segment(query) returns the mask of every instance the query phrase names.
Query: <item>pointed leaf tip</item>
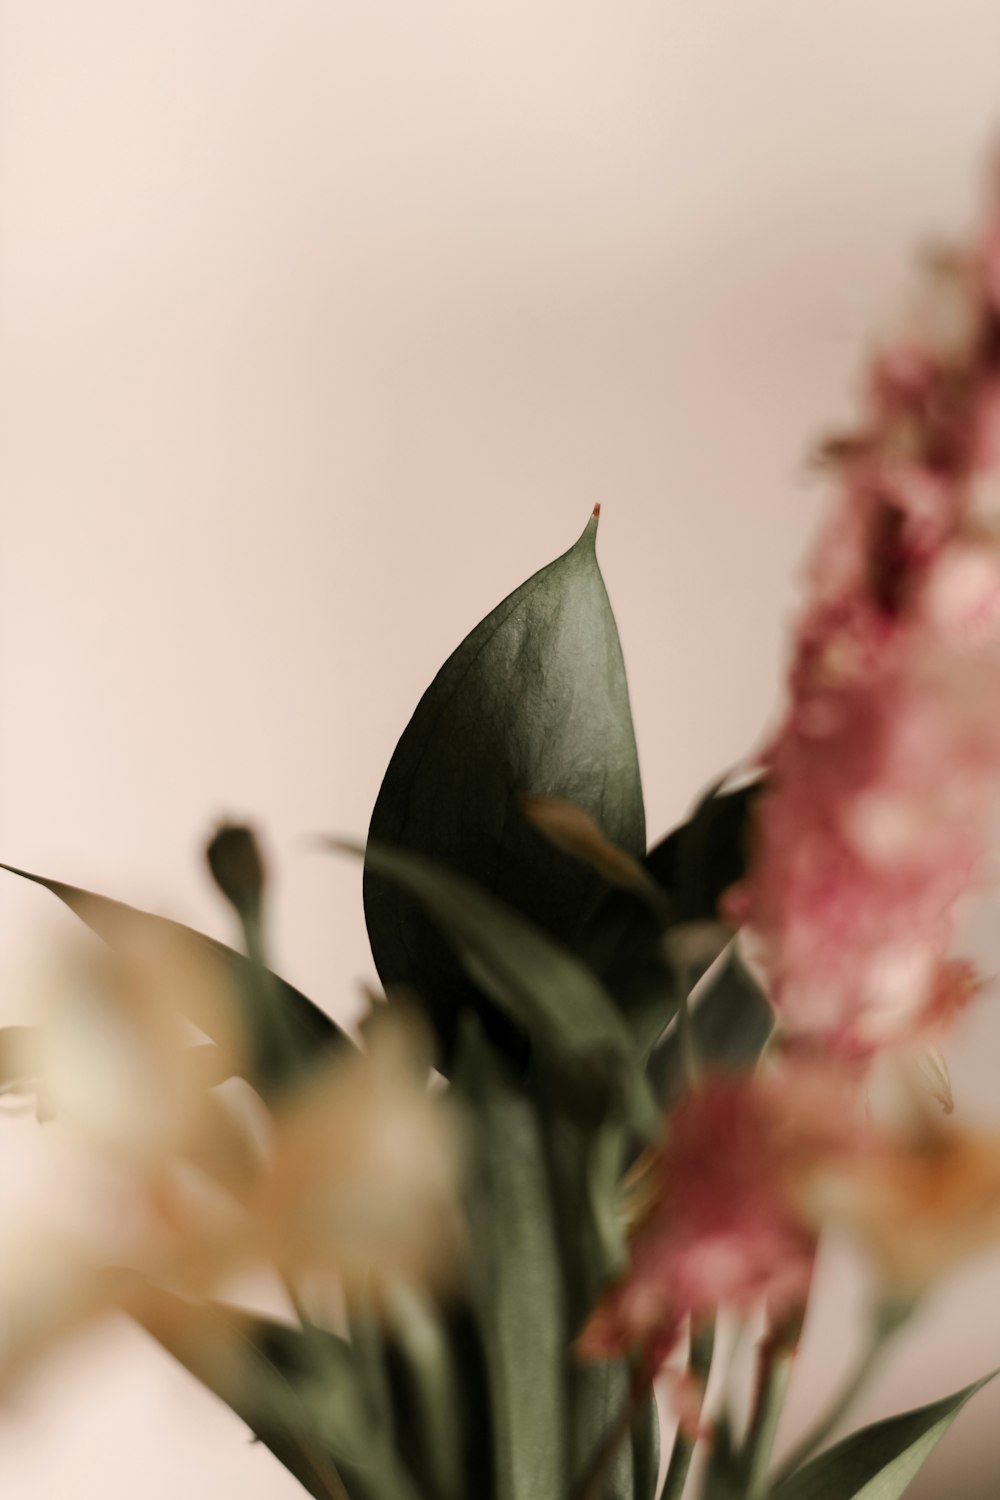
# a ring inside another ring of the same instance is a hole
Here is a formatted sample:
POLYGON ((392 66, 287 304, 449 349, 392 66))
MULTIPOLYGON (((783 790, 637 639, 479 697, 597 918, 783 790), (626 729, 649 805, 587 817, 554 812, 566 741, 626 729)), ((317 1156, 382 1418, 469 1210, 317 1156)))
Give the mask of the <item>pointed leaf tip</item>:
MULTIPOLYGON (((611 843, 640 860, 646 847, 640 778, 623 660, 613 615, 596 557, 596 517, 592 515, 576 543, 505 598, 456 648, 424 694, 394 752, 373 813, 369 835, 374 844, 424 855, 469 878, 565 943, 607 889, 600 875, 545 843, 526 821, 510 814, 517 793, 563 798, 581 807, 611 843)), ((456 1013, 470 1002, 470 982, 410 894, 380 876, 369 859, 365 876, 365 910, 376 966, 384 985, 405 984, 423 996, 449 1052, 456 1013)))
POLYGON ((999 1373, 995 1371, 949 1397, 926 1406, 892 1417, 853 1433, 812 1460, 773 1489, 774 1500, 899 1500, 966 1403, 999 1373))

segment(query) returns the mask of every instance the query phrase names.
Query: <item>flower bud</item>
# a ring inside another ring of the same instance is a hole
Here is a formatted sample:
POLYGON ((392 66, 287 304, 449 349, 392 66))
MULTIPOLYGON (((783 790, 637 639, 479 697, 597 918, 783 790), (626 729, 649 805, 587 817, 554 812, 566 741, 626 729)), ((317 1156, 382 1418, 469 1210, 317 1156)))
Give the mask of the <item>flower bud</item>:
POLYGON ((205 853, 214 882, 240 915, 256 912, 260 908, 266 877, 265 868, 256 837, 252 829, 246 825, 226 823, 220 826, 208 845, 205 853))

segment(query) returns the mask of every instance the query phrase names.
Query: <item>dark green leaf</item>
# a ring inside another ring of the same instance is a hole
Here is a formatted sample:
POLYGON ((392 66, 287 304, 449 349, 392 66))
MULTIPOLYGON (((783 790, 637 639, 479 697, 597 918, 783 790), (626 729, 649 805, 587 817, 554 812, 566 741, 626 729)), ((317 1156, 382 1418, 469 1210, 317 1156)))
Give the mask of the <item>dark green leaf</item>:
POLYGON ((719 898, 745 874, 750 817, 755 801, 763 787, 759 781, 731 792, 721 793, 717 782, 702 797, 691 816, 650 851, 645 861, 647 869, 667 895, 673 924, 717 919, 719 898))
POLYGON ((390 1289, 386 1311, 392 1361, 399 1418, 395 1425, 398 1441, 429 1500, 463 1500, 462 1401, 444 1320, 439 1310, 414 1288, 399 1284, 390 1289))
MULTIPOLYGON (((644 813, 627 687, 616 627, 596 558, 594 517, 575 546, 504 600, 456 649, 423 696, 392 757, 374 811, 368 838, 375 846, 409 848, 464 873, 558 938, 567 939, 605 890, 599 875, 552 847, 521 816, 514 802, 519 793, 565 798, 586 810, 612 842, 636 857, 645 852, 644 813)), ((449 1052, 457 1013, 467 999, 468 981, 407 894, 367 867, 364 905, 376 965, 385 986, 408 984, 422 996, 449 1052)))
MULTIPOLYGON (((713 1068, 743 1070, 755 1064, 773 1028, 773 1012, 762 992, 733 948, 715 975, 705 981, 706 987, 692 1010, 691 1022, 696 1054, 701 1061, 713 1068)), ((679 1036, 675 1028, 655 1048, 649 1062, 648 1075, 656 1097, 667 1109, 673 1106, 684 1089, 684 1067, 679 1036)))
POLYGON ((473 1149, 468 1174, 468 1207, 475 1309, 485 1353, 494 1438, 496 1500, 546 1500, 566 1494, 566 1425, 564 1374, 569 1336, 566 1324, 564 1274, 558 1251, 551 1193, 546 1167, 545 1133, 535 1104, 519 1087, 475 1020, 470 1018, 462 1034, 454 1079, 455 1092, 468 1103, 473 1149))
POLYGON ((724 1413, 715 1425, 704 1483, 702 1500, 745 1500, 746 1490, 746 1481, 739 1455, 736 1450, 728 1414, 724 1413))
POLYGON ((680 997, 680 984, 666 953, 663 927, 646 902, 628 891, 612 890, 578 935, 573 945, 580 956, 599 977, 627 1021, 640 1056, 645 1056, 676 1012, 680 997))
POLYGON ((637 1500, 654 1500, 657 1490, 660 1460, 660 1433, 658 1408, 655 1396, 651 1395, 643 1404, 633 1423, 631 1439, 632 1496, 637 1500))
POLYGON ((422 856, 401 850, 368 845, 367 867, 387 882, 396 883, 423 906, 446 937, 465 972, 480 991, 529 1037, 532 1045, 559 1080, 595 1112, 616 1098, 636 1129, 645 1133, 655 1128, 656 1115, 648 1089, 637 1063, 629 1030, 593 972, 541 929, 465 878, 422 856))
POLYGON ((868 1427, 852 1434, 810 1462, 778 1487, 772 1500, 899 1500, 966 1403, 993 1378, 996 1371, 948 1398, 868 1427))
MULTIPOLYGON (((544 1113, 551 1197, 555 1212, 569 1325, 575 1340, 605 1287, 624 1270, 627 1260, 624 1225, 620 1210, 621 1180, 627 1161, 627 1134, 613 1116, 584 1125, 550 1107, 544 1113)), ((570 1349, 566 1365, 569 1457, 572 1495, 592 1471, 616 1431, 630 1395, 631 1373, 626 1359, 583 1361, 570 1349)), ((647 1473, 656 1436, 648 1427, 648 1412, 637 1417, 631 1443, 625 1435, 614 1448, 602 1500, 633 1500, 638 1493, 636 1475, 647 1473)))
POLYGON ((382 1431, 420 1487, 423 1500, 451 1491, 449 1468, 457 1461, 459 1466, 458 1495, 491 1500, 493 1480, 493 1447, 488 1389, 481 1341, 473 1312, 464 1298, 427 1311, 438 1321, 430 1341, 405 1336, 396 1321, 355 1302, 349 1309, 350 1340, 359 1382, 368 1407, 382 1431), (455 1445, 452 1453, 447 1428, 455 1445))
POLYGON ((573 946, 599 975, 628 1020, 641 1053, 653 1046, 677 1011, 681 996, 730 941, 732 933, 719 919, 718 904, 721 894, 743 875, 748 818, 758 786, 720 795, 715 786, 699 802, 689 819, 649 852, 643 864, 662 894, 664 921, 659 919, 642 893, 611 889, 578 929, 573 946), (680 949, 686 934, 696 934, 700 951, 695 966, 682 961, 680 949), (664 947, 664 928, 671 939, 671 948, 664 947))
MULTIPOLYGON (((258 1006, 259 970, 249 959, 221 943, 172 920, 138 910, 117 901, 7 865, 0 868, 45 887, 67 905, 95 934, 113 945, 118 934, 127 929, 131 933, 168 934, 197 945, 199 951, 213 955, 240 1000, 250 1054, 247 1077, 264 1097, 273 1096, 320 1060, 334 1046, 351 1044, 331 1019, 289 983, 274 975, 269 976, 271 994, 281 1010, 284 1029, 295 1040, 292 1048, 273 1046, 273 1030, 263 1025, 258 1006)), ((205 1026, 212 1018, 197 1012, 189 1016, 196 1025, 205 1026)), ((186 997, 178 995, 179 1004, 186 997)))

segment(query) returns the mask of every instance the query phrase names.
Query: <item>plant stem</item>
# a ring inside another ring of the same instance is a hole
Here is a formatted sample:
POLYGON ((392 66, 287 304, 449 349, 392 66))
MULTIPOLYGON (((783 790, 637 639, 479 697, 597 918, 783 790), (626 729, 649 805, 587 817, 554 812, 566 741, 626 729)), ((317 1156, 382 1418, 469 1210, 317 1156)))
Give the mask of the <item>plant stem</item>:
POLYGON ((684 1078, 688 1090, 692 1092, 698 1087, 700 1080, 700 1067, 692 1024, 689 995, 685 984, 685 992, 682 997, 677 1019, 678 1037, 684 1078))
POLYGON ((661 1495, 659 1500, 681 1500, 694 1452, 695 1442, 679 1430, 674 1444, 661 1495))
POLYGON ((746 1483, 746 1500, 763 1500, 768 1491, 768 1473, 771 1455, 789 1383, 794 1356, 791 1351, 777 1348, 771 1340, 766 1340, 761 1346, 754 1403, 744 1448, 747 1478, 746 1483))
POLYGON ((578 1488, 574 1491, 572 1500, 601 1500, 609 1477, 609 1472, 621 1446, 630 1431, 641 1404, 649 1391, 651 1383, 646 1358, 642 1357, 633 1374, 629 1390, 622 1410, 594 1457, 578 1488))
MULTIPOLYGON (((660 1500, 681 1500, 695 1450, 697 1439, 678 1426, 660 1500)), ((701 1333, 691 1333, 690 1372, 701 1384, 703 1394, 710 1373, 715 1343, 715 1326, 710 1326, 701 1333)))

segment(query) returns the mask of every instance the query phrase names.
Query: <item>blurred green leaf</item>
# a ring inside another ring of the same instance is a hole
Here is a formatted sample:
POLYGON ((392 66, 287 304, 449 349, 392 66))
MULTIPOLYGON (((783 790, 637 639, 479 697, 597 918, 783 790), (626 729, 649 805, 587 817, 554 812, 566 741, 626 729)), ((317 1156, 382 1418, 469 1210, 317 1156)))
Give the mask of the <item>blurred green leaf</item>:
POLYGON ((335 1335, 317 1330, 303 1331, 217 1304, 193 1304, 165 1291, 147 1287, 137 1302, 134 1318, 158 1343, 239 1416, 316 1500, 342 1500, 345 1493, 353 1500, 423 1500, 363 1400, 350 1347, 335 1335))
MULTIPOLYGON (((596 558, 596 516, 573 548, 518 588, 478 625, 445 663, 422 698, 393 755, 374 810, 368 837, 373 847, 399 847, 427 855, 463 873, 560 939, 567 939, 606 889, 599 875, 550 845, 520 814, 514 802, 519 794, 564 798, 580 806, 625 853, 641 857, 646 848, 642 795, 625 673, 616 627, 596 558)), ((368 863, 365 881, 365 910, 375 963, 385 987, 412 985, 431 1014, 448 1055, 458 1013, 468 997, 468 980, 407 894, 368 863)))
POLYGON ((593 972, 536 925, 464 877, 418 854, 369 844, 366 856, 367 867, 386 881, 397 884, 422 905, 445 936, 470 979, 528 1038, 563 1088, 572 1089, 585 1109, 601 1114, 612 1100, 637 1131, 655 1130, 657 1117, 649 1090, 637 1062, 627 1026, 593 972))
POLYGON ((468 1017, 461 1036, 454 1078, 455 1092, 468 1103, 472 1140, 467 1182, 474 1306, 485 1352, 494 1438, 495 1500, 550 1500, 566 1494, 566 1422, 564 1376, 569 1337, 566 1321, 564 1274, 558 1251, 544 1129, 536 1106, 511 1077, 508 1065, 484 1035, 475 1017, 468 1017))
POLYGON ((724 1411, 714 1425, 711 1446, 706 1467, 701 1500, 745 1500, 746 1490, 746 1478, 735 1445, 729 1416, 724 1411))
POLYGON ((386 1311, 396 1374, 397 1410, 396 1432, 410 1467, 430 1500, 462 1500, 463 1482, 462 1405, 444 1322, 440 1312, 416 1289, 399 1283, 390 1289, 386 1311))
MULTIPOLYGON (((46 888, 68 906, 96 935, 112 945, 127 923, 130 932, 148 933, 152 939, 163 932, 196 945, 200 951, 213 955, 241 1003, 249 1054, 248 1079, 266 1099, 295 1083, 335 1046, 352 1046, 347 1037, 324 1012, 279 976, 269 975, 270 989, 275 1005, 280 1007, 283 1037, 293 1039, 294 1046, 274 1046, 274 1030, 259 1010, 260 974, 258 966, 239 952, 180 923, 135 908, 60 881, 50 879, 1 863, 0 868, 46 888)), ((196 1025, 203 1025, 207 1018, 200 1013, 189 1016, 196 1025)), ((185 996, 178 993, 178 1004, 182 1007, 185 996)))
POLYGON ((632 1500, 653 1500, 657 1492, 660 1462, 660 1435, 659 1414, 655 1396, 651 1393, 638 1413, 633 1423, 631 1441, 632 1500))
POLYGON ((355 1302, 349 1307, 350 1341, 359 1384, 387 1442, 391 1442, 427 1500, 453 1488, 452 1469, 458 1465, 457 1495, 490 1500, 493 1492, 493 1446, 489 1400, 482 1345, 475 1318, 466 1298, 450 1298, 445 1305, 424 1308, 436 1324, 430 1340, 405 1334, 394 1317, 355 1302))
MULTIPOLYGON (((713 1068, 744 1070, 755 1064, 773 1029, 773 1012, 763 993, 739 957, 734 947, 719 967, 718 972, 705 981, 705 989, 691 1010, 691 1026, 696 1054, 700 1061, 713 1068)), ((679 1033, 675 1028, 666 1035, 653 1051, 647 1071, 655 1095, 664 1107, 671 1108, 685 1088, 685 1072, 679 1033)))
POLYGON ((772 1500, 898 1500, 947 1431, 966 1403, 994 1377, 995 1371, 946 1399, 886 1420, 855 1432, 802 1467, 774 1490, 772 1500))
MULTIPOLYGON (((629 1135, 612 1115, 584 1124, 555 1109, 550 1100, 544 1115, 551 1195, 556 1217, 566 1307, 572 1341, 579 1334, 606 1285, 625 1270, 627 1255, 624 1221, 620 1211, 621 1179, 628 1161, 629 1135)), ((575 1494, 606 1448, 631 1397, 632 1372, 626 1359, 582 1361, 570 1346, 565 1365, 571 1494, 575 1494)), ((636 1473, 646 1474, 659 1433, 649 1431, 649 1413, 644 1404, 633 1425, 631 1441, 626 1433, 616 1445, 608 1468, 602 1500, 633 1500, 638 1493, 636 1473)))

